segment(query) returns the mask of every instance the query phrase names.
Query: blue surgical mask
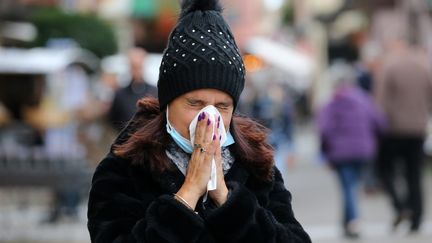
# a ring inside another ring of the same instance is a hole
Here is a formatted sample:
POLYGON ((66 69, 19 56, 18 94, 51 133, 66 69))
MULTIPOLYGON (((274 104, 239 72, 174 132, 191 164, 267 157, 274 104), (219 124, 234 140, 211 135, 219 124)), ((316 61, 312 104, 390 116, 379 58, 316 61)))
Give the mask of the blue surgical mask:
POLYGON ((172 126, 167 117, 167 121, 166 128, 168 133, 173 139, 176 144, 185 152, 191 154, 193 151, 193 147, 190 141, 185 138, 172 126))
MULTIPOLYGON (((176 144, 185 152, 191 154, 193 151, 193 146, 190 140, 187 139, 182 136, 171 124, 169 120, 168 111, 168 107, 167 105, 166 118, 167 122, 166 126, 167 132, 173 139, 176 144)), ((235 141, 231 133, 229 131, 226 136, 226 139, 222 147, 226 147, 231 145, 235 143, 235 141)), ((193 123, 195 119, 190 123, 193 123)), ((190 131, 193 133, 196 131, 190 131)), ((202 113, 200 111, 198 114, 202 113)))

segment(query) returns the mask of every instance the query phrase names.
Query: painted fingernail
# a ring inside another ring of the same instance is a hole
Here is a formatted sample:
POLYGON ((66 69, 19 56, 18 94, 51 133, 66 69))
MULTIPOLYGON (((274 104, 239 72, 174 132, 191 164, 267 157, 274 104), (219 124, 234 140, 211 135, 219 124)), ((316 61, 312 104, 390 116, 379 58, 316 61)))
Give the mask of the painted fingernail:
POLYGON ((206 113, 204 111, 202 114, 202 118, 203 120, 206 116, 206 113))
POLYGON ((219 137, 219 140, 221 140, 221 134, 219 137))
POLYGON ((211 120, 209 118, 207 121, 207 125, 208 127, 211 123, 211 120))
POLYGON ((220 115, 218 118, 218 122, 220 122, 220 117, 221 119, 220 115))
POLYGON ((217 123, 217 128, 219 128, 220 124, 220 122, 217 123))
POLYGON ((198 121, 201 121, 202 119, 202 115, 201 113, 198 117, 198 121))
POLYGON ((216 135, 213 135, 213 140, 216 140, 216 135))

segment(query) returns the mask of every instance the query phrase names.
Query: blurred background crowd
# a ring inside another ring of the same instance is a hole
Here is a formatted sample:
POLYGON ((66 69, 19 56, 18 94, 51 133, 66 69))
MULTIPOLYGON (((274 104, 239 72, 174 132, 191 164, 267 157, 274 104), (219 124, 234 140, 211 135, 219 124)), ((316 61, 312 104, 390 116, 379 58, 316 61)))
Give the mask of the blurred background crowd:
MULTIPOLYGON (((428 242, 432 236, 431 199, 432 115, 432 0, 223 0, 224 15, 231 26, 244 60, 247 71, 246 84, 237 112, 250 116, 269 128, 269 141, 275 149, 275 163, 283 171, 287 186, 294 194, 294 211, 315 242, 337 242, 360 237, 369 242, 428 242), (408 231, 417 237, 391 238, 404 222, 408 231), (359 219, 367 217, 361 227, 359 219)), ((136 100, 144 96, 157 96, 157 82, 162 53, 179 12, 179 0, 0 0, 0 242, 89 242, 85 226, 87 194, 93 170, 108 151, 113 140, 134 113, 136 100)))

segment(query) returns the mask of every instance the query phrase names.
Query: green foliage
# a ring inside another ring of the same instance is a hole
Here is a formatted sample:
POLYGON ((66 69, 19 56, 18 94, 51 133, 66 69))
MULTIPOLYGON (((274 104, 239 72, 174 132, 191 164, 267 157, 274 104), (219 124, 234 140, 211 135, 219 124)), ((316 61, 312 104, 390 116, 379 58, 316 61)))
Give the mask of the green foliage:
POLYGON ((285 25, 292 25, 294 21, 294 8, 292 3, 291 2, 293 1, 290 1, 284 5, 282 12, 282 24, 285 25))
POLYGON ((115 54, 117 51, 117 41, 111 27, 100 19, 94 15, 74 14, 65 13, 58 9, 42 9, 36 10, 32 18, 32 22, 35 24, 38 31, 38 35, 35 41, 30 45, 35 46, 45 46, 48 40, 54 38, 70 38, 74 40, 83 48, 89 50, 99 57, 115 54))

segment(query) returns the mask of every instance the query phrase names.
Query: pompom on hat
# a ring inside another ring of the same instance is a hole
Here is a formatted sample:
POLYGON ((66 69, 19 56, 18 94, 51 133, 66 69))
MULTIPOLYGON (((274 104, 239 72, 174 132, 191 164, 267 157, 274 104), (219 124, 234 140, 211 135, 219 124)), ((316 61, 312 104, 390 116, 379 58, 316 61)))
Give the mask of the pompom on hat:
POLYGON ((163 58, 161 63, 158 84, 158 93, 160 108, 163 111, 170 102, 176 98, 186 93, 197 89, 212 88, 228 93, 233 99, 235 107, 244 87, 245 77, 245 67, 238 48, 228 25, 221 15, 222 9, 218 0, 183 0, 181 8, 182 8, 178 22, 170 35, 167 47, 163 54, 163 58))

